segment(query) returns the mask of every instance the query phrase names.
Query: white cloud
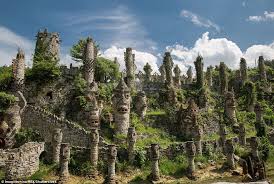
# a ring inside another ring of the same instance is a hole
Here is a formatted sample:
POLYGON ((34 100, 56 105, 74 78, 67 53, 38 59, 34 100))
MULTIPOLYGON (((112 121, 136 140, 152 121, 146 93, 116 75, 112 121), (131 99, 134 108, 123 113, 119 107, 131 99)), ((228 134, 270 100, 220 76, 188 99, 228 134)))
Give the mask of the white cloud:
MULTIPOLYGON (((135 64, 137 68, 137 71, 143 71, 143 69, 144 65, 148 62, 151 66, 154 72, 157 72, 158 70, 157 62, 158 60, 156 56, 147 52, 143 52, 135 50, 133 50, 133 52, 135 55, 135 64)), ((120 48, 116 46, 112 46, 101 53, 102 56, 112 60, 114 60, 114 57, 117 57, 118 61, 120 65, 120 70, 124 70, 125 68, 124 53, 126 49, 124 48, 120 48)))
POLYGON ((180 16, 185 18, 186 19, 190 21, 194 24, 201 27, 211 28, 211 27, 215 29, 215 30, 219 32, 220 31, 220 27, 216 24, 210 20, 200 16, 190 11, 186 10, 182 10, 180 14, 180 16))
POLYGON ((0 66, 3 65, 10 65, 12 61, 13 58, 15 58, 18 48, 22 48, 25 53, 26 60, 26 64, 30 65, 30 61, 32 57, 33 45, 32 41, 20 35, 19 35, 7 28, 2 26, 0 26, 0 66))
POLYGON ((249 16, 247 20, 247 21, 256 22, 274 21, 274 12, 271 12, 265 11, 263 15, 259 16, 249 16))

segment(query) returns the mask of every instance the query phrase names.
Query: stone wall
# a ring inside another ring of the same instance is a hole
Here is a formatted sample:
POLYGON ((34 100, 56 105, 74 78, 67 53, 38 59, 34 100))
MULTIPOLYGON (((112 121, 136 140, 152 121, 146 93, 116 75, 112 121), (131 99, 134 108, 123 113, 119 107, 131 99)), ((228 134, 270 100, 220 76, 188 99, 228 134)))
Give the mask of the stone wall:
POLYGON ((22 127, 25 128, 31 128, 40 132, 41 136, 45 139, 45 142, 51 142, 52 134, 52 133, 55 128, 59 128, 62 129, 63 137, 62 143, 63 142, 68 143, 72 146, 87 147, 89 147, 90 143, 90 135, 88 131, 87 131, 79 125, 73 122, 71 122, 65 119, 60 118, 53 114, 41 108, 29 105, 28 105, 22 115, 22 127))
POLYGON ((5 179, 15 179, 24 178, 30 176, 36 172, 39 168, 39 158, 40 154, 44 151, 44 144, 42 141, 41 143, 35 142, 29 142, 25 144, 18 148, 12 149, 0 150, 0 166, 4 166, 5 168, 5 179))

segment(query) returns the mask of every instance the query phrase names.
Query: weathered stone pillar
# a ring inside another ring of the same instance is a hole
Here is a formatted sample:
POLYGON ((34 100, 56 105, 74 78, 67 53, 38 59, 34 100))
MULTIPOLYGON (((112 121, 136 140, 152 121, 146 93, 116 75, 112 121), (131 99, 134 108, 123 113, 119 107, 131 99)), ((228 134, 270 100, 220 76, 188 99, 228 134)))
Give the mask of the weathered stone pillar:
POLYGON ((167 85, 171 86, 172 84, 173 86, 173 79, 172 74, 173 62, 170 52, 166 52, 164 58, 163 62, 166 74, 166 79, 167 85))
POLYGON ((108 175, 106 181, 107 184, 116 184, 116 180, 115 165, 117 154, 117 150, 115 145, 108 145, 108 175))
POLYGON ((120 134, 127 135, 128 130, 129 126, 130 112, 130 103, 131 99, 130 94, 130 90, 125 83, 123 79, 121 79, 119 83, 115 89, 114 90, 114 94, 112 98, 112 102, 114 113, 114 128, 115 134, 120 134))
POLYGON ((140 119, 144 119, 145 115, 146 115, 147 107, 147 100, 146 95, 144 91, 140 91, 139 93, 138 91, 136 102, 136 113, 142 118, 140 119))
POLYGON ((94 41, 93 42, 92 38, 88 37, 86 40, 86 43, 84 48, 83 57, 83 71, 84 75, 83 75, 85 80, 87 81, 89 87, 94 80, 94 77, 95 63, 97 55, 97 50, 94 41))
POLYGON ((62 140, 62 135, 63 137, 62 130, 60 128, 56 128, 53 130, 52 139, 52 159, 53 163, 59 163, 60 157, 60 151, 62 140))
POLYGON ((245 127, 243 123, 240 123, 239 126, 239 141, 240 145, 245 146, 246 144, 246 131, 245 127))
POLYGON ((228 118, 229 123, 231 123, 233 125, 237 124, 236 111, 235 99, 233 90, 231 91, 229 91, 225 93, 225 113, 227 120, 228 118))
POLYGON ((187 71, 187 81, 186 79, 187 83, 188 84, 192 84, 193 80, 193 76, 192 67, 190 66, 187 71))
POLYGON ((198 95, 199 95, 198 98, 198 104, 199 108, 206 108, 208 103, 208 95, 207 91, 205 87, 201 88, 200 89, 198 95))
POLYGON ((63 143, 61 144, 60 157, 60 173, 59 177, 60 183, 64 184, 68 183, 69 175, 69 171, 68 166, 70 158, 70 148, 68 143, 63 143))
POLYGON ((86 121, 87 129, 90 130, 93 128, 97 128, 96 129, 100 128, 100 114, 99 112, 100 110, 98 106, 97 100, 95 96, 96 95, 89 95, 86 97, 87 101, 87 105, 88 107, 86 111, 87 116, 86 121))
POLYGON ((228 139, 228 141, 227 139, 225 145, 226 153, 227 161, 227 165, 229 169, 235 169, 236 166, 235 165, 234 156, 235 148, 234 148, 232 139, 228 139))
POLYGON ((264 60, 263 56, 259 56, 259 61, 258 66, 259 70, 260 80, 263 81, 267 80, 267 75, 266 74, 264 60))
POLYGON ((92 128, 90 133, 91 137, 90 154, 90 160, 91 164, 94 168, 95 169, 96 169, 98 161, 98 154, 99 150, 98 146, 99 142, 99 134, 98 129, 94 128, 92 128))
POLYGON ((18 49, 18 52, 16 56, 16 59, 13 59, 12 64, 12 68, 14 83, 14 87, 13 85, 14 91, 22 91, 23 89, 25 73, 25 55, 22 49, 18 49))
POLYGON ((208 87, 212 87, 213 82, 212 79, 212 71, 213 67, 212 66, 208 66, 210 67, 207 67, 206 76, 207 81, 207 85, 208 87))
POLYGON ((178 65, 177 64, 173 70, 174 74, 175 74, 174 81, 174 85, 178 88, 182 87, 181 86, 181 71, 178 65))
POLYGON ((196 151, 199 155, 202 155, 203 152, 202 147, 202 143, 201 138, 202 140, 203 131, 201 127, 197 124, 194 126, 196 131, 194 132, 196 132, 194 138, 195 143, 196 151))
POLYGON ((260 137, 261 137, 266 135, 266 129, 262 114, 263 114, 263 111, 260 105, 260 104, 257 103, 254 108, 254 111, 256 115, 256 119, 255 126, 257 132, 257 136, 260 137))
POLYGON ((124 57, 126 68, 126 83, 129 88, 132 89, 135 87, 135 71, 136 67, 134 61, 135 63, 135 54, 132 53, 132 48, 126 48, 126 52, 124 52, 124 57))
POLYGON ((203 68, 203 64, 202 60, 203 60, 202 56, 198 55, 195 62, 194 63, 196 71, 196 76, 197 80, 196 82, 198 89, 203 88, 204 84, 204 79, 203 68))
POLYGON ((248 78, 247 73, 247 64, 245 59, 243 58, 241 58, 240 61, 240 70, 241 78, 243 82, 247 81, 248 78))
POLYGON ((253 158, 258 159, 259 159, 259 153, 258 148, 259 144, 258 139, 257 137, 251 137, 250 140, 251 153, 253 158))
POLYGON ((225 153, 225 148, 224 150, 226 139, 226 137, 227 133, 225 124, 221 123, 219 125, 219 134, 220 136, 219 141, 220 145, 222 148, 224 155, 225 153))
POLYGON ((151 83, 151 74, 153 70, 152 69, 150 65, 148 64, 150 63, 146 63, 146 64, 143 68, 143 69, 145 73, 145 80, 144 80, 147 85, 150 81, 151 83))
POLYGON ((160 77, 160 81, 163 83, 167 82, 166 81, 166 73, 165 68, 163 63, 159 68, 159 71, 161 75, 160 77))
POLYGON ((152 172, 151 173, 151 177, 152 181, 158 181, 160 179, 159 162, 160 154, 159 149, 159 145, 157 144, 151 144, 150 151, 151 164, 151 168, 152 172))
POLYGON ((220 62, 219 70, 220 84, 219 83, 220 87, 220 94, 222 95, 226 94, 225 93, 228 89, 228 81, 227 77, 226 66, 224 62, 220 62))
POLYGON ((196 153, 196 149, 195 145, 193 141, 190 141, 186 142, 186 152, 188 159, 188 173, 190 177, 194 177, 195 168, 195 164, 194 160, 196 153))
POLYGON ((244 87, 246 94, 245 93, 246 98, 245 96, 246 99, 245 104, 246 102, 247 109, 249 112, 253 112, 254 110, 255 103, 256 99, 255 87, 253 82, 249 81, 247 83, 246 81, 244 87))
POLYGON ((128 159, 130 164, 133 164, 135 159, 135 144, 137 139, 137 135, 134 127, 130 127, 128 130, 127 140, 128 146, 128 159))

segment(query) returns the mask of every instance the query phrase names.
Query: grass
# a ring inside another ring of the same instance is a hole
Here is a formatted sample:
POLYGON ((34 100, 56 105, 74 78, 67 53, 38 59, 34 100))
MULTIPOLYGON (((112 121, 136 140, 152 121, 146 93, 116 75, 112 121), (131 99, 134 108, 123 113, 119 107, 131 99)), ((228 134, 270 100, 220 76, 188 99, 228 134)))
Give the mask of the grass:
POLYGON ((148 116, 151 116, 164 115, 166 114, 165 111, 161 110, 156 110, 154 111, 149 111, 145 114, 148 116))
POLYGON ((46 176, 50 175, 50 173, 52 173, 56 172, 57 166, 56 164, 47 165, 41 162, 40 161, 39 169, 38 171, 28 178, 28 179, 33 180, 41 180, 45 179, 46 176))

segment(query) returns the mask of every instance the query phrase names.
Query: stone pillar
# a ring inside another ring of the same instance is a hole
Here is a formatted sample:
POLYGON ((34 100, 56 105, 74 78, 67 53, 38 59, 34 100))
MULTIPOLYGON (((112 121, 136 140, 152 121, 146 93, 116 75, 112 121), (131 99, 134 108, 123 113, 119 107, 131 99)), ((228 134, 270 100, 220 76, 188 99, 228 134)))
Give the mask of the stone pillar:
POLYGON ((263 118, 262 113, 263 115, 263 111, 260 105, 260 104, 257 103, 254 108, 254 111, 256 115, 256 119, 255 126, 257 132, 257 136, 260 137, 262 137, 266 135, 266 128, 263 118))
POLYGON ((227 133, 225 124, 221 123, 219 125, 219 134, 220 136, 219 141, 221 148, 222 146, 223 153, 225 153, 225 148, 224 150, 226 139, 226 137, 227 133))
POLYGON ((187 142, 186 143, 186 152, 188 160, 188 170, 189 176, 193 177, 194 176, 195 168, 195 164, 194 160, 196 153, 196 149, 195 145, 193 141, 189 141, 187 142))
POLYGON ((14 91, 22 91, 23 89, 25 73, 25 56, 24 52, 20 49, 18 49, 18 52, 16 56, 16 59, 13 59, 12 64, 12 68, 14 83, 14 91))
POLYGON ((124 52, 124 57, 126 69, 126 83, 129 88, 132 89, 135 87, 135 71, 136 67, 134 61, 135 63, 135 54, 132 53, 132 48, 126 48, 126 52, 124 52))
POLYGON ((112 102, 114 113, 114 128, 115 134, 120 134, 127 135, 128 130, 129 126, 130 112, 130 105, 131 99, 130 94, 130 90, 125 83, 123 79, 121 79, 119 83, 116 88, 115 88, 113 93, 112 102))
POLYGON ((239 126, 239 141, 240 145, 245 146, 246 144, 246 131, 245 127, 243 123, 240 123, 239 126))
POLYGON ((83 57, 83 71, 84 75, 83 75, 85 80, 87 81, 88 85, 88 86, 94 81, 94 77, 95 65, 97 53, 96 47, 94 41, 89 37, 86 39, 86 43, 84 48, 83 57))
POLYGON ((61 144, 60 155, 60 173, 59 177, 60 183, 64 184, 68 183, 69 175, 69 171, 68 166, 70 158, 70 148, 68 143, 63 143, 61 144))
POLYGON ((91 94, 86 97, 88 109, 87 107, 86 111, 87 117, 86 119, 87 129, 90 130, 93 128, 97 128, 96 129, 100 128, 100 116, 99 112, 100 110, 98 106, 97 100, 94 94, 91 94))
POLYGON ((226 153, 227 161, 227 165, 229 169, 234 169, 236 168, 235 164, 234 157, 235 148, 234 148, 232 139, 228 139, 228 141, 227 139, 225 145, 226 153))
POLYGON ((202 140, 203 131, 201 127, 197 124, 194 126, 196 131, 194 138, 195 143, 196 151, 199 155, 202 155, 203 152, 202 147, 202 143, 201 138, 202 140))
POLYGON ((173 63, 172 58, 170 52, 166 52, 164 58, 163 62, 166 74, 166 79, 167 85, 171 86, 172 84, 173 86, 173 80, 172 73, 173 63))
POLYGON ((247 73, 247 64, 245 59, 243 58, 241 58, 240 61, 240 70, 241 78, 243 82, 247 81, 248 78, 247 73))
POLYGON ((130 164, 133 164, 135 159, 135 144, 137 139, 137 135, 134 127, 130 127, 128 130, 127 140, 128 148, 127 147, 128 151, 128 159, 130 164))
POLYGON ((151 177, 152 181, 158 181, 160 179, 159 162, 160 154, 159 149, 159 145, 157 144, 151 144, 150 150, 151 164, 151 171, 152 169, 151 177))
POLYGON ((181 86, 181 71, 178 65, 176 65, 173 71, 175 75, 174 81, 174 85, 178 88, 182 87, 181 86))
POLYGON ((90 152, 90 160, 91 164, 94 168, 95 169, 96 169, 98 161, 98 154, 99 150, 98 146, 99 142, 99 134, 98 129, 94 128, 92 128, 90 133, 91 137, 90 152))
POLYGON ((233 124, 231 125, 235 125, 237 124, 236 111, 235 99, 233 89, 232 91, 226 92, 225 95, 225 113, 227 120, 228 118, 229 123, 233 124))
POLYGON ((245 97, 246 95, 246 103, 245 101, 247 108, 247 109, 249 112, 253 112, 254 110, 255 103, 256 99, 255 87, 253 82, 249 81, 245 83, 244 88, 246 93, 245 97))
POLYGON ((205 87, 201 88, 200 89, 198 95, 199 95, 198 98, 198 104, 199 108, 206 108, 208 104, 208 95, 207 91, 205 87))
POLYGON ((192 84, 193 80, 193 76, 192 67, 190 66, 187 71, 187 84, 192 84))
POLYGON ((224 62, 220 62, 219 70, 220 84, 219 83, 220 87, 220 94, 222 95, 226 94, 225 93, 228 89, 228 82, 226 70, 226 66, 224 62))
POLYGON ((203 60, 202 56, 198 55, 198 57, 197 57, 195 62, 194 63, 196 71, 196 77, 197 79, 196 84, 198 88, 199 89, 203 88, 204 84, 204 79, 203 68, 203 64, 202 60, 203 60))
POLYGON ((146 95, 144 91, 140 91, 140 93, 139 91, 137 95, 136 106, 136 113, 142 118, 140 119, 144 119, 145 115, 146 115, 147 107, 147 100, 146 95))
POLYGON ((263 121, 262 116, 262 112, 263 112, 261 107, 259 103, 258 102, 255 106, 254 111, 256 115, 256 123, 261 123, 263 121))
POLYGON ((166 82, 166 73, 165 68, 163 63, 159 68, 159 71, 161 75, 160 78, 161 82, 164 83, 166 82))
POLYGON ((116 184, 116 178, 115 169, 115 165, 117 154, 117 150, 115 145, 108 145, 108 174, 106 182, 108 184, 116 184))
POLYGON ((207 85, 208 87, 212 87, 213 82, 212 79, 212 68, 213 70, 212 66, 208 66, 210 67, 207 67, 206 75, 207 85))
POLYGON ((263 56, 259 56, 259 61, 258 65, 260 78, 261 81, 266 81, 267 79, 267 75, 266 74, 264 60, 263 56))
POLYGON ((150 81, 151 83, 151 74, 153 70, 152 69, 150 65, 148 64, 150 63, 146 63, 146 64, 143 68, 143 69, 145 73, 145 82, 147 85, 150 81))
POLYGON ((259 153, 258 148, 259 144, 258 139, 257 137, 251 137, 250 140, 251 153, 253 158, 258 159, 259 159, 259 153))
POLYGON ((53 163, 59 163, 60 155, 60 151, 62 140, 62 135, 63 137, 62 130, 60 128, 56 128, 53 130, 52 139, 52 159, 53 163))

